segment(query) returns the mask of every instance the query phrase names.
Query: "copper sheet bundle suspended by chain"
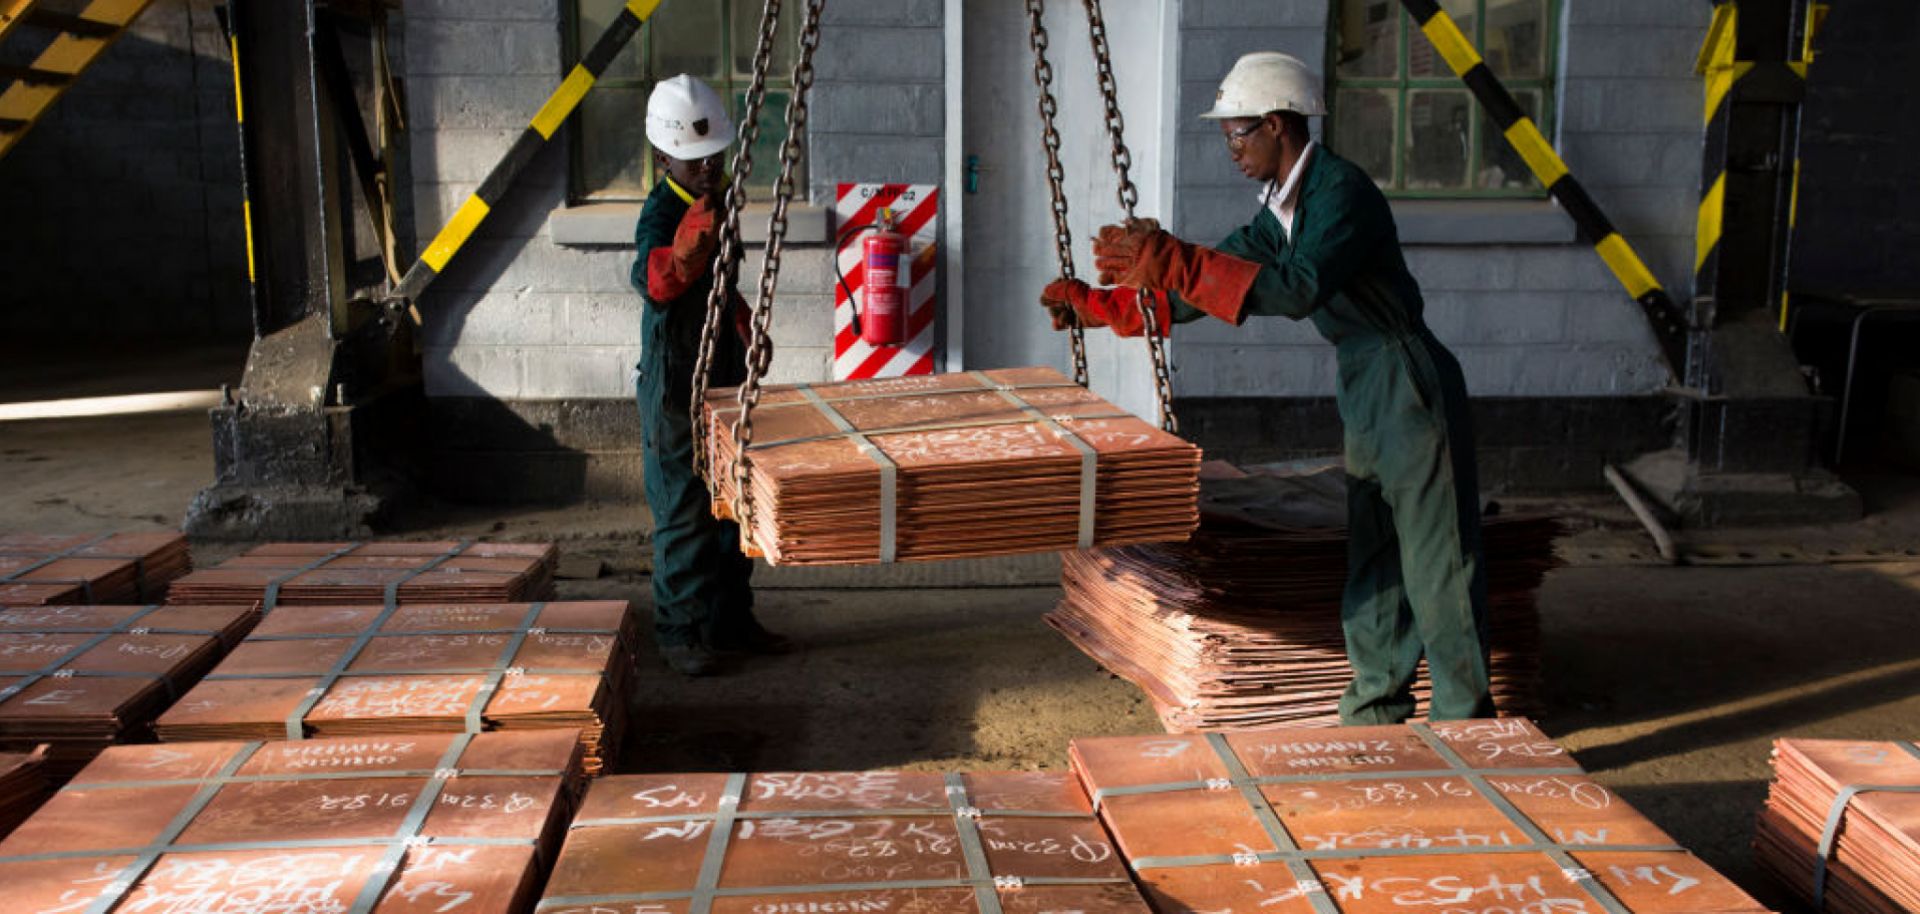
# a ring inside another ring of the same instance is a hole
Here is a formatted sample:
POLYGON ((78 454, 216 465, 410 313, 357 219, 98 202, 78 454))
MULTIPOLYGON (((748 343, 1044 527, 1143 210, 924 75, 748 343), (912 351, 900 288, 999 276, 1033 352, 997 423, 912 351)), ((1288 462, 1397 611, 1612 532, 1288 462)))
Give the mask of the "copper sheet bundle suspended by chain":
POLYGON ((0 839, 4 837, 29 816, 46 798, 50 784, 44 767, 47 747, 41 746, 29 752, 0 752, 0 839))
POLYGON ((608 912, 887 912, 895 914, 1033 914, 1073 910, 1087 914, 1148 914, 1123 865, 1075 779, 1069 774, 1040 772, 926 773, 858 772, 854 773, 635 775, 594 782, 571 829, 537 914, 604 914, 608 912))
MULTIPOLYGON (((774 565, 850 564, 998 555, 1184 539, 1195 526, 1199 449, 1119 409, 1049 368, 1025 368, 810 385, 770 385, 752 415, 750 539, 774 565)), ((721 482, 715 513, 740 514, 735 391, 711 391, 700 424, 721 482)))
POLYGON ((43 743, 49 745, 48 774, 58 780, 70 776, 107 747, 117 742, 150 740, 152 720, 215 665, 258 622, 259 614, 249 606, 40 606, 0 610, 0 749, 26 752, 43 743))
POLYGON ((1773 757, 1776 776, 1759 819, 1755 845, 1757 862, 1817 910, 1843 914, 1920 911, 1920 744, 1901 742, 1788 739, 1776 741, 1773 757))
POLYGON ((500 603, 547 599, 553 595, 553 579, 559 553, 553 544, 463 542, 279 543, 260 546, 211 568, 196 571, 174 582, 169 592, 169 602, 205 604, 260 603, 269 611, 279 604, 310 605, 360 605, 389 598, 400 603, 500 603))
POLYGON ((588 774, 599 775, 618 746, 626 721, 625 696, 634 666, 635 618, 624 601, 485 605, 434 605, 277 608, 209 675, 157 721, 155 730, 162 741, 246 738, 277 739, 407 733, 506 731, 561 728, 579 732, 588 774))
POLYGON ((455 910, 477 914, 522 914, 532 899, 577 794, 580 771, 576 735, 563 731, 529 733, 390 737, 287 743, 222 742, 116 747, 106 752, 0 845, 0 879, 8 911, 281 912, 412 914, 455 910))
POLYGON ((1071 759, 1156 911, 1231 914, 1375 914, 1411 910, 1577 914, 1754 914, 1765 909, 1580 770, 1568 754, 1522 718, 1332 729, 1294 728, 1228 733, 1083 739, 1070 744, 1071 759))
POLYGON ((88 535, 49 535, 0 532, 0 605, 30 606, 64 604, 134 604, 158 601, 170 582, 191 570, 191 560, 186 536, 175 532, 159 532, 88 535))
MULTIPOLYGON (((1339 616, 1346 569, 1345 484, 1338 468, 1261 468, 1246 472, 1212 461, 1202 469, 1201 526, 1190 542, 1079 551, 1063 556, 1064 600, 1046 621, 1103 666, 1143 688, 1171 732, 1338 723, 1337 701, 1350 675, 1339 616)), ((1496 706, 1505 714, 1527 714, 1539 708, 1539 622, 1534 596, 1542 578, 1556 563, 1552 543, 1561 528, 1547 517, 1497 516, 1483 520, 1483 539, 1488 559, 1490 671, 1496 706)), ((1415 688, 1423 709, 1428 690, 1424 667, 1415 688)))

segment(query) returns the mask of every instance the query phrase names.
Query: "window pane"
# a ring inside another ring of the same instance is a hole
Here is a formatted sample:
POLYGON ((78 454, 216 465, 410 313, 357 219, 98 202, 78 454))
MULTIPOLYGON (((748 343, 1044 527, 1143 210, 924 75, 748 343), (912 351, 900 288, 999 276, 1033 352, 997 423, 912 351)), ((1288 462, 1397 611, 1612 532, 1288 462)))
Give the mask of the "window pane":
MULTIPOLYGON (((759 122, 759 133, 753 148, 754 168, 747 185, 757 199, 767 198, 777 179, 780 167, 780 149, 785 140, 787 129, 785 113, 790 91, 768 90, 759 122)), ((804 156, 805 140, 802 136, 803 159, 795 166, 796 195, 805 194, 807 170, 804 156)), ((733 106, 736 120, 744 115, 746 93, 742 91, 734 95, 733 106)))
POLYGON ((1338 0, 1339 31, 1337 75, 1343 77, 1377 77, 1392 78, 1398 75, 1400 22, 1399 0, 1338 0))
POLYGON ((647 27, 651 32, 650 52, 653 56, 649 70, 656 79, 663 79, 684 73, 700 77, 724 92, 725 83, 721 71, 722 12, 718 3, 704 2, 662 4, 650 19, 647 27))
MULTIPOLYGON (((1489 118, 1483 112, 1480 116, 1482 133, 1482 162, 1476 170, 1476 184, 1483 189, 1539 189, 1539 184, 1524 161, 1489 118)), ((1539 125, 1541 93, 1537 91, 1516 91, 1514 95, 1522 110, 1539 125)))
MULTIPOLYGON (((584 58, 593 45, 624 6, 623 0, 578 0, 578 15, 576 19, 576 44, 580 58, 584 58)), ((641 77, 641 50, 643 42, 636 40, 629 42, 608 66, 602 79, 632 79, 641 77)))
MULTIPOLYGON (((763 9, 762 3, 755 0, 734 0, 731 27, 734 74, 743 82, 750 81, 753 70, 753 61, 763 9)), ((805 4, 794 0, 782 4, 768 77, 770 83, 783 84, 790 81, 796 53, 798 21, 805 4)))
POLYGON ((577 115, 580 119, 580 190, 587 197, 637 198, 646 196, 646 158, 649 154, 644 141, 644 117, 647 89, 599 86, 584 97, 577 115))
POLYGON ((1337 116, 1334 120, 1333 148, 1341 155, 1361 166, 1383 188, 1393 185, 1395 105, 1396 94, 1393 90, 1341 89, 1336 96, 1337 116))
MULTIPOLYGON (((1413 34, 1408 51, 1410 73, 1416 77, 1450 77, 1456 75, 1421 29, 1410 23, 1410 30, 1413 34)), ((1442 0, 1440 7, 1453 18, 1463 35, 1477 46, 1475 14, 1476 0, 1442 0)))
POLYGON ((1499 77, 1539 78, 1545 76, 1544 67, 1546 44, 1547 0, 1486 0, 1486 47, 1482 51, 1491 70, 1499 77))
POLYGON ((1473 104, 1470 96, 1465 90, 1410 90, 1407 101, 1406 186, 1410 189, 1430 190, 1443 189, 1465 189, 1468 185, 1467 169, 1470 147, 1469 127, 1473 104))

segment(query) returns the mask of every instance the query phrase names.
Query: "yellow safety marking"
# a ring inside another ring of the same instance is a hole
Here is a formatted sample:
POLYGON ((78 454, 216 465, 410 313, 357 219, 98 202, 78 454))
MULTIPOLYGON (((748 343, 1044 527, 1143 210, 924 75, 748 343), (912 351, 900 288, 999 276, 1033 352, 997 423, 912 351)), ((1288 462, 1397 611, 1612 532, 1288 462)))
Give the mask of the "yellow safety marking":
POLYGON ((23 20, 36 4, 38 0, 0 0, 0 41, 4 41, 5 37, 23 20))
POLYGON ((256 282, 255 250, 251 219, 250 200, 243 199, 243 230, 245 238, 248 278, 250 283, 256 282))
POLYGON ((438 274, 491 210, 489 205, 476 195, 470 195, 453 217, 439 233, 421 256, 421 260, 429 265, 438 274))
MULTIPOLYGON (((46 46, 30 66, 34 69, 77 76, 123 33, 124 27, 151 4, 153 0, 95 0, 78 13, 83 17, 107 25, 118 26, 120 30, 101 37, 81 36, 63 32, 46 46)), ((0 118, 26 121, 28 127, 0 134, 0 157, 7 152, 23 138, 29 128, 67 89, 68 85, 31 85, 17 80, 0 93, 0 118)))
POLYGON ((550 139, 559 126, 571 113, 595 82, 595 77, 581 65, 576 65, 531 121, 531 127, 545 139, 550 139))
POLYGON ((1789 218, 1789 225, 1790 229, 1794 228, 1797 222, 1797 215, 1798 195, 1800 187, 1801 165, 1800 159, 1796 158, 1793 165, 1793 175, 1790 195, 1789 218))
POLYGON ((1813 47, 1817 35, 1823 26, 1830 11, 1830 4, 1814 0, 1810 0, 1807 11, 1804 32, 1804 37, 1801 58, 1803 63, 1811 63, 1816 55, 1813 47))
POLYGON ((242 98, 241 80, 237 37, 230 37, 230 57, 232 64, 235 107, 237 123, 244 124, 244 110, 242 98))
POLYGON ((1707 77, 1703 121, 1711 121, 1725 97, 1737 82, 1753 68, 1752 62, 1738 62, 1723 68, 1717 68, 1707 77))
POLYGON ((1779 331, 1783 333, 1787 332, 1788 328, 1790 301, 1790 294, 1787 290, 1783 290, 1781 295, 1780 312, 1778 327, 1779 331))
POLYGON ((1631 297, 1638 299, 1650 292, 1659 289, 1660 285, 1623 237, 1616 232, 1609 235, 1594 246, 1596 250, 1617 278, 1627 289, 1631 297))
POLYGON ((1715 180, 1701 200, 1698 211, 1697 224, 1696 273, 1702 267, 1721 237, 1724 216, 1725 174, 1721 173, 1715 180))
POLYGON ((1505 137, 1520 154, 1543 186, 1549 188, 1570 170, 1550 145, 1530 118, 1522 117, 1505 131, 1505 137))
POLYGON ((659 5, 662 0, 628 0, 625 7, 640 21, 645 22, 659 5))
POLYGON ((1734 60, 1735 41, 1738 15, 1737 2, 1726 2, 1715 6, 1708 32, 1696 58, 1695 71, 1697 75, 1705 75, 1716 66, 1730 65, 1734 60))
POLYGON ((1454 21, 1444 10, 1440 10, 1420 27, 1457 75, 1463 76, 1471 69, 1482 62, 1482 58, 1454 21))

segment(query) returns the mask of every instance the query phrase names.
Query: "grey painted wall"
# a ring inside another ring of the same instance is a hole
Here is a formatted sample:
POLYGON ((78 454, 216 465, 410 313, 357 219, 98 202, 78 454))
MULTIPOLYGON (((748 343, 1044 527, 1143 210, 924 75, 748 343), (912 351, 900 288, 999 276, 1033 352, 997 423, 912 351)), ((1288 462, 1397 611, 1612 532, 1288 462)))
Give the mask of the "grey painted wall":
MULTIPOLYGON (((252 318, 247 299, 231 71, 225 42, 213 14, 214 0, 159 0, 138 19, 129 32, 92 65, 0 166, 0 333, 70 335, 83 339, 162 337, 195 341, 249 338, 252 318)), ((23 27, 0 50, 0 63, 27 65, 48 34, 23 27)))

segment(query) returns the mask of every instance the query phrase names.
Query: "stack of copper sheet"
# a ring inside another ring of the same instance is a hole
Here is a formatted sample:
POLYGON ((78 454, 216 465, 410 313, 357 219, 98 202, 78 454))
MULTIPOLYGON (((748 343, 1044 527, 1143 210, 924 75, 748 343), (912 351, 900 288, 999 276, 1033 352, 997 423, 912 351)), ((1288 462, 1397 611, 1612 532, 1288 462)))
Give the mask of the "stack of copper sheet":
POLYGON ((1777 741, 1774 752, 1775 780, 1760 816, 1755 845, 1758 862, 1817 909, 1841 914, 1920 911, 1920 746, 1910 742, 1891 742, 1789 739, 1777 741))
MULTIPOLYGON (((1337 724, 1337 701, 1349 678, 1339 611, 1346 574, 1345 483, 1339 468, 1302 470, 1268 467, 1244 473, 1224 464, 1208 463, 1202 475, 1201 527, 1190 542, 1078 551, 1063 557, 1065 599, 1046 621, 1104 666, 1146 691, 1169 730, 1228 729, 1295 724, 1337 724)), ((1524 714, 1539 709, 1539 624, 1535 594, 1542 578, 1556 563, 1552 545, 1561 528, 1546 517, 1495 516, 1483 520, 1483 537, 1488 561, 1490 676, 1496 705, 1503 714, 1524 714)), ((1428 688, 1424 666, 1414 689, 1424 711, 1428 688)))
MULTIPOLYGON (((775 565, 850 564, 995 555, 1185 539, 1194 527, 1199 449, 1124 412, 1048 368, 1016 369, 766 388, 751 418, 752 545, 775 565)), ((711 449, 723 489, 715 512, 727 516, 739 513, 735 389, 710 393, 700 427, 711 449)))
POLYGON ((520 914, 530 903, 566 821, 578 783, 577 741, 572 733, 537 733, 387 737, 295 743, 209 743, 117 747, 106 752, 0 845, 0 876, 7 911, 296 914, 335 912, 520 914))
POLYGON ((25 819, 44 801, 49 785, 44 766, 47 748, 43 746, 24 753, 0 752, 0 838, 4 836, 25 819))
POLYGON ((1746 914, 1765 909, 1580 770, 1567 754, 1522 718, 1401 726, 1281 729, 1220 734, 1075 739, 1069 755, 1156 911, 1237 914, 1378 914, 1389 911, 1552 912, 1558 914, 1746 914))
POLYGON ((537 910, 541 914, 618 914, 711 910, 719 914, 758 912, 923 912, 927 914, 1079 912, 1086 914, 1149 914, 1077 782, 1060 773, 1008 772, 957 774, 868 772, 746 775, 707 774, 617 776, 593 784, 537 910))
POLYGON ((78 535, 0 534, 0 605, 28 606, 62 604, 127 604, 157 601, 170 582, 188 572, 192 564, 186 538, 177 532, 163 532, 78 535))
POLYGON ((212 568, 199 570, 174 582, 169 593, 170 602, 208 604, 261 603, 270 610, 277 605, 352 605, 386 601, 404 603, 505 603, 551 598, 559 554, 553 544, 479 543, 463 542, 281 543, 262 545, 212 568))
POLYGON ((163 741, 235 738, 269 739, 407 733, 564 728, 579 730, 589 774, 598 774, 619 742, 625 719, 625 693, 634 662, 635 618, 624 601, 488 605, 432 605, 327 607, 283 606, 269 613, 257 629, 209 676, 159 719, 155 729, 163 741))
POLYGON ((50 746, 49 774, 57 779, 70 776, 107 746, 127 740, 142 741, 151 738, 149 723, 170 703, 209 670, 258 622, 258 613, 248 606, 41 606, 0 610, 0 749, 25 752, 44 742, 50 746))

